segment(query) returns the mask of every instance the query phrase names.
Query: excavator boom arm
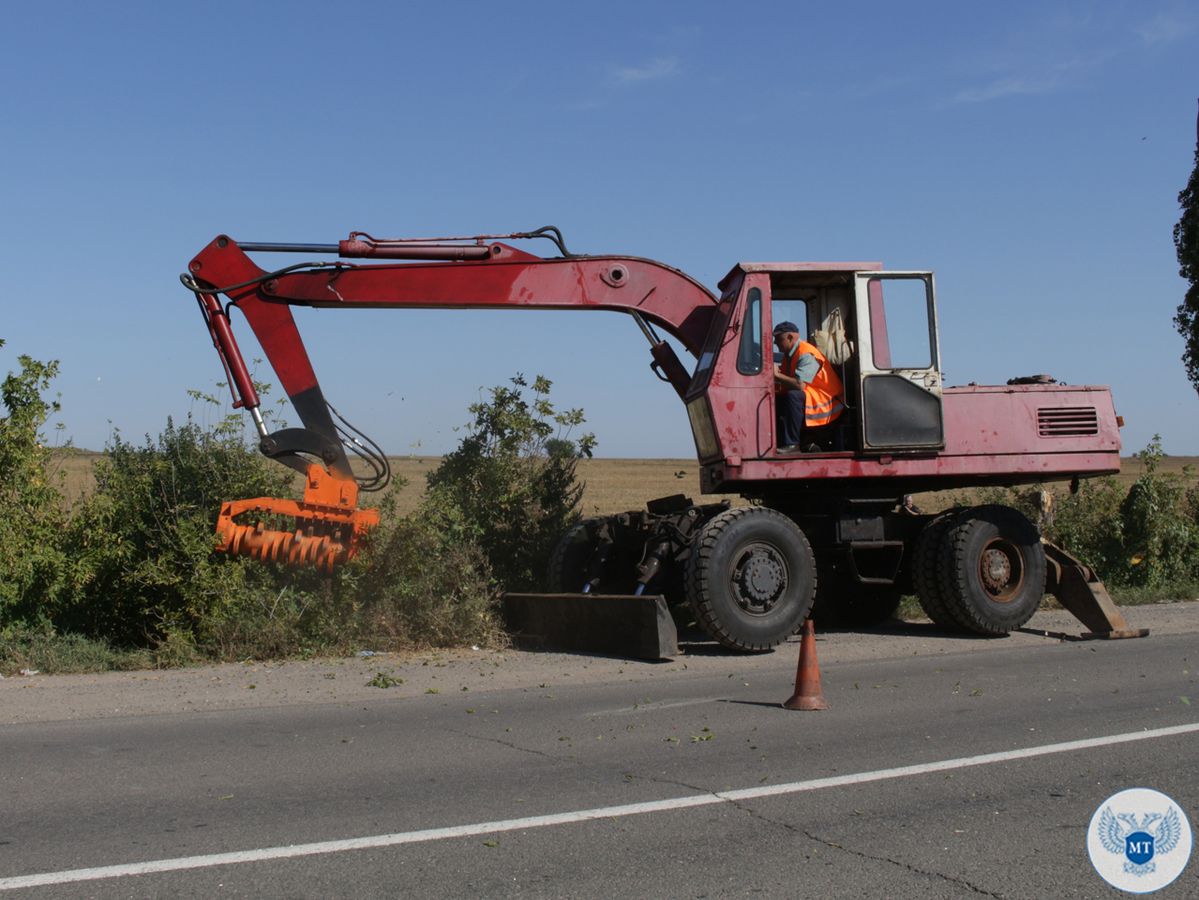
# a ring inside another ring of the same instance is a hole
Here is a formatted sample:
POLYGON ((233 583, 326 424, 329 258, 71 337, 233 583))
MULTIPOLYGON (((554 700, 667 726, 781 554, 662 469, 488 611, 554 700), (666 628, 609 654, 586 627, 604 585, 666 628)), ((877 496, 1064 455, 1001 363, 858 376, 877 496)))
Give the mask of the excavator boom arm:
POLYGON ((319 307, 488 309, 495 308, 596 309, 630 312, 650 342, 654 370, 683 397, 691 378, 671 347, 652 328, 657 324, 698 358, 716 307, 715 297, 687 275, 659 263, 635 257, 569 257, 557 229, 547 228, 538 232, 507 237, 551 237, 564 257, 544 259, 507 244, 480 239, 379 240, 358 232, 338 244, 240 244, 223 235, 214 239, 191 261, 182 281, 194 293, 229 380, 235 407, 245 407, 256 422, 262 453, 306 475, 303 501, 263 498, 224 504, 217 521, 218 550, 260 559, 312 564, 326 571, 354 556, 362 538, 378 521, 377 510, 357 508, 358 489, 377 489, 386 483, 388 466, 381 450, 352 438, 349 446, 375 470, 375 478, 357 479, 350 465, 343 439, 351 429, 326 402, 290 309, 294 305, 319 307), (234 336, 228 312, 235 305, 244 315, 304 426, 268 433, 251 374, 234 336), (336 255, 333 262, 305 262, 268 272, 251 260, 246 251, 336 255), (265 517, 292 519, 291 529, 267 528, 265 517), (385 260, 367 265, 345 261, 358 258, 385 260))
MULTIPOLYGON (((289 306, 365 308, 526 309, 591 309, 629 312, 663 329, 697 358, 717 305, 715 296, 681 271, 648 259, 613 256, 574 256, 544 259, 503 243, 468 245, 427 242, 386 248, 354 239, 335 245, 252 245, 262 247, 417 260, 411 262, 362 265, 346 262, 304 264, 270 273, 256 265, 236 241, 219 235, 189 263, 189 275, 234 388, 236 405, 254 409, 258 403, 226 314, 215 295, 223 292, 245 316, 306 429, 331 442, 336 434, 315 374, 289 306)), ((651 336, 655 361, 680 395, 686 390, 687 372, 666 343, 651 336)), ((343 454, 326 462, 337 475, 349 473, 343 454)))

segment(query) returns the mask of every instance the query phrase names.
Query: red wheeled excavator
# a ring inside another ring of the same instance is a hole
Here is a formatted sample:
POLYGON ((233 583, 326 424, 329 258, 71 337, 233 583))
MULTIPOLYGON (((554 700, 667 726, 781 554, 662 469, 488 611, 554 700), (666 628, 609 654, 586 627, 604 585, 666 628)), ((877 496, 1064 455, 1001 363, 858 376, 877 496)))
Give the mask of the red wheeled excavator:
POLYGON ((1003 386, 943 387, 932 272, 885 270, 876 262, 738 262, 711 292, 681 271, 643 257, 570 254, 558 228, 461 238, 381 239, 357 231, 335 244, 242 243, 219 235, 192 260, 181 280, 194 293, 225 368, 236 406, 253 416, 265 455, 306 475, 304 500, 257 498, 227 503, 218 517, 219 550, 330 569, 354 554, 364 533, 378 522, 377 511, 358 508, 358 491, 382 487, 388 464, 380 449, 349 426, 325 400, 289 307, 604 310, 628 314, 649 343, 652 372, 676 391, 690 419, 705 494, 738 494, 750 504, 696 503, 681 495, 651 500, 644 509, 582 520, 563 536, 550 561, 549 594, 506 596, 505 607, 514 630, 552 645, 661 658, 677 652, 672 608, 689 608, 699 626, 726 648, 766 651, 792 635, 813 610, 869 623, 891 615, 903 594, 914 592, 935 624, 982 635, 1004 634, 1025 624, 1049 590, 1097 637, 1142 636, 1128 625, 1091 569, 1040 537, 1036 526, 1014 508, 990 504, 923 515, 909 501, 913 492, 1086 478, 1119 472, 1119 421, 1108 387, 1063 385, 1046 378, 1015 379, 1003 386), (772 348, 773 326, 785 320, 826 346, 844 387, 844 411, 815 444, 782 447, 772 348), (229 318, 233 307, 243 314, 300 418, 301 426, 269 433, 229 318), (250 252, 336 257, 266 271, 251 261, 250 252), (540 258, 509 241, 550 240, 558 255, 540 258), (259 519, 269 513, 294 519, 294 530, 269 530, 259 519), (366 461, 367 476, 355 476, 346 448, 366 461), (687 367, 661 332, 676 340, 695 362, 687 367))

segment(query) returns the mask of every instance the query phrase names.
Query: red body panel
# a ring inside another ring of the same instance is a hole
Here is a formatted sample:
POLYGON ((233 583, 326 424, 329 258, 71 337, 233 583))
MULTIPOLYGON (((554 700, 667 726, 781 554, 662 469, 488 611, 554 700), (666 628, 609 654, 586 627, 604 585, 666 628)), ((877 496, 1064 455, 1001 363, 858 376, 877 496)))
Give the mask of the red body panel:
MULTIPOLYGON (((944 392, 945 449, 934 452, 863 457, 849 452, 775 457, 767 450, 715 462, 702 471, 705 492, 741 490, 757 482, 795 481, 811 483, 845 479, 864 481, 886 478, 901 492, 995 483, 1013 484, 1112 474, 1120 471, 1120 443, 1110 389, 1098 386, 1024 385, 1016 386, 973 386, 950 388, 944 392)), ((726 447, 747 447, 747 428, 737 428, 731 419, 720 426, 719 434, 726 447)), ((735 403, 727 412, 736 413, 735 403)))
POLYGON ((988 456, 993 455, 1110 454, 1117 467, 1120 442, 1110 388, 1097 386, 1031 385, 973 386, 947 388, 944 392, 944 406, 946 445, 942 457, 988 456), (1073 410, 1094 410, 1094 427, 1070 427, 1069 418, 1061 425, 1055 425, 1055 414, 1066 414, 1073 410))

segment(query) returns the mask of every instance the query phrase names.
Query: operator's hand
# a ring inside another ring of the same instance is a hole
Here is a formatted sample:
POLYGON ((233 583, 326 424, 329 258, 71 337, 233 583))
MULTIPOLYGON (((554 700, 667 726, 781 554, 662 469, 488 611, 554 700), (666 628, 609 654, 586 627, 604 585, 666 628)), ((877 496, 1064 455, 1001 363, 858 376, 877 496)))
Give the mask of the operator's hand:
POLYGON ((775 392, 780 394, 790 391, 798 391, 803 387, 798 379, 793 375, 784 375, 782 367, 776 363, 775 370, 775 392))

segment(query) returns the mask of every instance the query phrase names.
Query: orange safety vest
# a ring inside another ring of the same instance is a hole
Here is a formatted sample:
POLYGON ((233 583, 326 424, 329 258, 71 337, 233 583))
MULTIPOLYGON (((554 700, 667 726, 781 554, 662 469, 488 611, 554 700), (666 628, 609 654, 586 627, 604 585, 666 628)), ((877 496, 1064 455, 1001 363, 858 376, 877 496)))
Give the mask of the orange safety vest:
POLYGON ((801 339, 792 354, 783 358, 781 369, 784 374, 793 377, 800 357, 804 354, 810 354, 820 365, 820 369, 811 382, 801 382, 805 395, 805 426, 810 427, 817 427, 829 424, 837 418, 843 410, 843 385, 838 375, 821 352, 812 344, 801 339))

